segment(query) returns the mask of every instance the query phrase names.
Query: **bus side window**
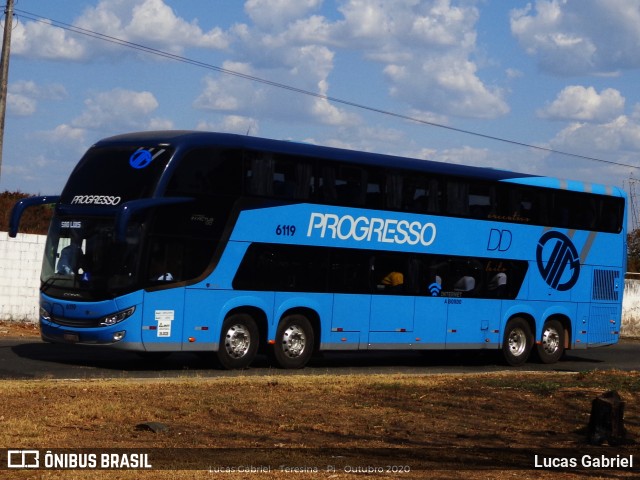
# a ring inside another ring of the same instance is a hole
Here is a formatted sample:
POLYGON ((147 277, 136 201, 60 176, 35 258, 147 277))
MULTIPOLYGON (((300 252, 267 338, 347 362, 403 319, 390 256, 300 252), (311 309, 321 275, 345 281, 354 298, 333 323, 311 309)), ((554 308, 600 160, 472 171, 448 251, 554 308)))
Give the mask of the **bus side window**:
POLYGON ((276 158, 274 162, 273 181, 273 193, 274 197, 293 199, 308 200, 311 196, 313 189, 313 165, 307 161, 282 156, 276 158))
POLYGON ((329 280, 328 291, 336 293, 370 293, 371 289, 370 284, 370 254, 364 251, 345 249, 331 249, 329 261, 329 280))
POLYGON ((364 169, 357 167, 343 165, 338 167, 335 182, 335 187, 337 195, 337 199, 338 203, 348 206, 365 206, 367 182, 367 173, 364 169))
POLYGON ((462 216, 469 216, 469 182, 449 180, 447 183, 447 188, 446 192, 447 196, 447 214, 462 216))

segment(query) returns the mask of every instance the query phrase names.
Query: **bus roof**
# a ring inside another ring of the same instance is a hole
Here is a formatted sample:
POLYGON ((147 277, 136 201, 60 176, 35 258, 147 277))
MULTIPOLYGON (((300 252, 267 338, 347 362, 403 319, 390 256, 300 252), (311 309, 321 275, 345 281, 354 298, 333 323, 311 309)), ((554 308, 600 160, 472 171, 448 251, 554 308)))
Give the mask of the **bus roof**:
POLYGON ((106 138, 97 142, 95 147, 105 147, 109 145, 137 145, 144 147, 155 145, 167 145, 181 150, 185 149, 216 146, 270 152, 305 157, 320 158, 348 163, 385 167, 437 174, 532 185, 584 192, 599 193, 618 196, 625 196, 620 189, 579 182, 569 182, 554 178, 483 167, 456 164, 427 160, 329 147, 291 141, 278 140, 224 133, 182 130, 170 130, 129 133, 106 138))

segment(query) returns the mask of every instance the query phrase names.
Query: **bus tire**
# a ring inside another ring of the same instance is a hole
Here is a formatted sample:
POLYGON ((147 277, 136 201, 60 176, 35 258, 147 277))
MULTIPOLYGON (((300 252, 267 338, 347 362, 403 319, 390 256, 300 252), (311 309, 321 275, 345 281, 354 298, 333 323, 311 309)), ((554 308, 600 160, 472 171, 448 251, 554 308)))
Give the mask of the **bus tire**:
POLYGON ((545 364, 551 364, 556 362, 560 359, 564 352, 565 333, 562 324, 557 320, 548 320, 544 325, 541 338, 541 342, 536 347, 538 356, 541 362, 545 364))
POLYGON ((504 339, 502 347, 503 356, 507 364, 511 366, 520 366, 526 362, 531 352, 534 342, 534 338, 528 323, 524 318, 517 317, 508 322, 504 334, 504 339))
POLYGON ((253 318, 247 314, 234 314, 225 319, 222 327, 217 355, 218 360, 222 367, 226 369, 243 369, 248 367, 253 361, 257 353, 259 341, 259 334, 257 326, 253 318))
POLYGON ((304 367, 308 362, 313 354, 314 344, 314 332, 310 322, 304 315, 296 314, 285 316, 281 321, 277 331, 275 343, 272 349, 272 357, 278 366, 285 369, 299 369, 304 367))

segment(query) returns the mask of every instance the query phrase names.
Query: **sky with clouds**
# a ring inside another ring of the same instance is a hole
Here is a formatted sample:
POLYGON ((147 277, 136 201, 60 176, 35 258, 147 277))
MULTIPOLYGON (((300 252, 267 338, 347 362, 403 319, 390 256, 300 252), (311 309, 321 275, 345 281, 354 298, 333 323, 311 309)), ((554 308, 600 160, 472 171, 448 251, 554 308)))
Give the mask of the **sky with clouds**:
POLYGON ((111 135, 136 130, 181 129, 213 130, 490 167, 628 187, 630 178, 640 179, 640 3, 636 0, 383 0, 66 0, 62 2, 15 0, 5 135, 0 188, 36 194, 58 194, 75 163, 94 141, 111 135), (314 94, 308 95, 250 80, 250 76, 314 94), (586 156, 593 160, 555 153, 551 150, 586 156))

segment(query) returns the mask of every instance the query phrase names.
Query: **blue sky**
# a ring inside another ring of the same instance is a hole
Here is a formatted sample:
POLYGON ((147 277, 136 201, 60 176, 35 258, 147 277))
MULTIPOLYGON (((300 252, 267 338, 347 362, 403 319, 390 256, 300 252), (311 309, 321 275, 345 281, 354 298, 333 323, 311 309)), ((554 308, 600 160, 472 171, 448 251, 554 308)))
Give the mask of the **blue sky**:
POLYGON ((195 129, 221 131, 483 166, 628 187, 629 177, 640 178, 640 25, 640 3, 636 0, 536 0, 532 1, 438 0, 67 0, 62 2, 16 0, 7 112, 0 189, 45 194, 57 194, 84 151, 99 138, 130 131, 157 129, 195 129), (468 131, 613 162, 605 163, 524 147, 396 118, 288 91, 146 53, 62 29, 58 21, 212 65, 335 98, 468 131))

